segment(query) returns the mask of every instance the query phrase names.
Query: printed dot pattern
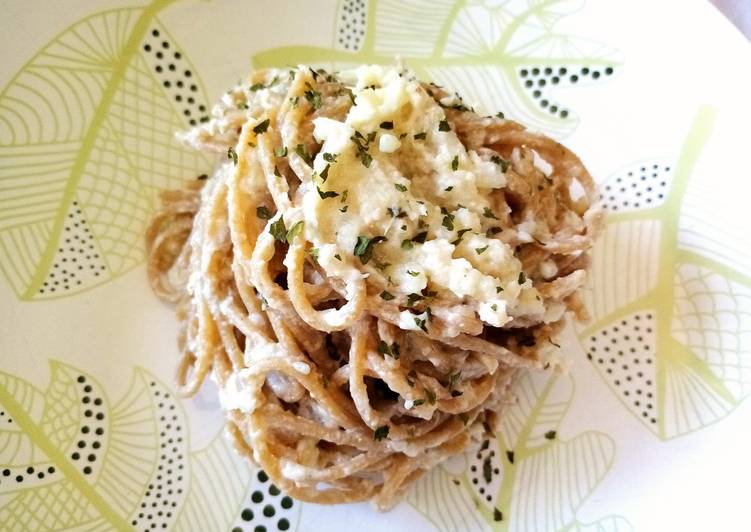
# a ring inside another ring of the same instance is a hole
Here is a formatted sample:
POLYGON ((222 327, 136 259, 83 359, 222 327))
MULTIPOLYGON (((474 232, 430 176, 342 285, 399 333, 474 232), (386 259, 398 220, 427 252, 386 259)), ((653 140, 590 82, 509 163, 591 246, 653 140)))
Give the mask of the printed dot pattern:
POLYGON ((163 29, 153 28, 148 34, 141 45, 142 55, 157 78, 170 99, 175 105, 190 126, 209 121, 207 102, 199 101, 199 90, 198 83, 190 66, 185 60, 181 51, 180 52, 163 29))
POLYGON ((477 450, 470 455, 470 462, 469 475, 472 488, 475 492, 480 501, 491 507, 495 507, 497 495, 500 489, 502 477, 501 453, 498 448, 497 439, 485 439, 477 450), (488 483, 488 471, 490 480, 488 483))
POLYGON ((665 201, 668 195, 673 172, 672 164, 665 161, 648 161, 631 166, 608 179, 601 188, 603 196, 603 208, 610 212, 625 212, 648 208, 657 207, 665 201))
POLYGON ((563 120, 567 119, 570 114, 570 110, 553 101, 548 94, 550 88, 560 86, 572 86, 594 81, 614 75, 614 66, 601 67, 577 66, 552 66, 527 66, 518 68, 517 73, 523 86, 541 109, 563 120))
POLYGON ((654 312, 641 312, 630 315, 591 335, 587 340, 587 357, 605 377, 611 387, 618 393, 625 404, 646 423, 657 424, 655 352, 656 338, 654 312))
POLYGON ((95 477, 98 473, 103 461, 104 446, 108 440, 109 423, 107 409, 103 399, 102 390, 86 376, 79 374, 76 379, 75 384, 77 393, 80 400, 79 404, 81 424, 79 431, 71 445, 66 451, 67 456, 72 464, 87 477, 95 477))
POLYGON ((176 518, 178 505, 183 499, 188 487, 188 447, 176 401, 173 395, 157 382, 151 381, 149 389, 157 413, 158 433, 158 454, 157 468, 133 517, 131 523, 136 530, 150 531, 167 529, 176 518))
POLYGON ((77 201, 73 201, 64 222, 63 230, 51 270, 39 290, 39 294, 51 296, 63 294, 72 289, 78 289, 82 286, 97 282, 105 273, 106 267, 93 238, 91 229, 85 218, 80 205, 77 201))
MULTIPOLYGON (((17 466, 5 465, 0 466, 0 490, 4 487, 11 487, 15 486, 27 488, 32 488, 37 485, 60 479, 55 467, 48 462, 40 462, 40 463, 20 465, 17 466)), ((7 412, 0 410, 0 432, 4 431, 15 426, 15 422, 7 412)))
POLYGON ((243 504, 242 509, 231 530, 235 532, 269 532, 290 530, 294 522, 293 516, 296 512, 298 503, 284 493, 275 485, 271 481, 266 473, 261 469, 254 473, 247 496, 243 504))
MULTIPOLYGON (((14 466, 6 465, 0 466, 0 489, 3 487, 33 488, 39 485, 60 480, 61 476, 53 465, 47 462, 31 465, 14 466)), ((0 424, 4 418, 0 415, 0 424)))
POLYGON ((335 44, 337 48, 349 51, 359 51, 363 44, 365 34, 367 6, 366 0, 345 0, 341 4, 340 10, 338 15, 337 24, 336 40, 335 44))

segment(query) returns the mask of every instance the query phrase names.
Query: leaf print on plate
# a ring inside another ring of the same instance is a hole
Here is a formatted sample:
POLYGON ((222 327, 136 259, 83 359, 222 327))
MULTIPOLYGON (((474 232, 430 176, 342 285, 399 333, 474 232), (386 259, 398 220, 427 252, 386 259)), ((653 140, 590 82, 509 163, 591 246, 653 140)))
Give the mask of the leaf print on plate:
POLYGON ((0 94, 0 223, 0 267, 13 290, 22 300, 48 299, 77 293, 120 276, 141 262, 144 254, 142 241, 146 223, 156 205, 159 189, 177 186, 203 172, 210 163, 203 156, 177 144, 173 133, 208 118, 205 92, 191 64, 155 16, 174 0, 157 0, 145 7, 119 9, 91 15, 58 34, 17 73, 0 94))
MULTIPOLYGON (((541 530, 598 529, 578 522, 576 514, 579 508, 597 487, 612 465, 615 453, 614 443, 610 437, 600 432, 586 431, 569 439, 558 432, 573 398, 574 386, 571 377, 542 374, 524 374, 513 387, 518 401, 506 410, 498 432, 468 453, 469 467, 463 474, 454 475, 440 466, 419 484, 419 492, 410 494, 408 501, 429 518, 439 508, 463 508, 454 519, 476 519, 479 515, 492 530, 532 531, 541 530)), ((622 518, 609 517, 602 520, 602 530, 630 530, 630 525, 622 518), (612 523, 620 523, 620 528, 613 527, 612 523)), ((452 530, 449 519, 436 519, 435 523, 440 530, 452 530)))
POLYGON ((713 127, 716 112, 711 108, 701 108, 696 117, 676 163, 663 159, 645 160, 616 173, 603 184, 604 205, 608 213, 604 235, 594 247, 590 290, 585 293, 594 321, 579 332, 589 359, 628 410, 661 439, 669 439, 707 426, 729 414, 751 392, 751 366, 746 361, 751 353, 751 280, 741 268, 751 265, 744 257, 748 250, 738 249, 732 228, 713 231, 710 239, 703 224, 721 212, 710 214, 696 197, 703 194, 710 198, 711 193, 694 184, 693 167, 713 127))
POLYGON ((477 511, 476 502, 465 487, 463 481, 460 476, 452 475, 442 465, 427 473, 410 488, 406 495, 405 500, 416 509, 441 532, 448 532, 462 530, 470 530, 474 531, 491 530, 482 515, 477 511))
MULTIPOLYGON (((129 388, 118 402, 112 403, 100 384, 90 375, 66 364, 52 361, 50 382, 45 393, 16 377, 0 372, 0 521, 8 530, 85 528, 90 529, 164 529, 174 526, 181 530, 229 529, 244 507, 256 474, 220 434, 204 449, 190 453, 185 411, 170 390, 144 370, 136 368, 129 388)), ((280 499, 277 514, 289 523, 296 522, 300 504, 287 506, 283 494, 277 493, 280 499)))
POLYGON ((470 105, 479 104, 482 112, 495 113, 499 110, 533 129, 540 130, 560 138, 570 134, 579 122, 575 113, 555 98, 557 89, 601 82, 612 77, 621 64, 620 54, 611 48, 592 41, 558 33, 555 29, 557 21, 582 7, 581 3, 566 0, 479 2, 410 0, 345 0, 339 3, 331 49, 306 46, 281 47, 256 54, 253 59, 254 68, 280 66, 302 62, 338 69, 365 63, 393 64, 397 55, 423 79, 435 81, 459 92, 470 105))

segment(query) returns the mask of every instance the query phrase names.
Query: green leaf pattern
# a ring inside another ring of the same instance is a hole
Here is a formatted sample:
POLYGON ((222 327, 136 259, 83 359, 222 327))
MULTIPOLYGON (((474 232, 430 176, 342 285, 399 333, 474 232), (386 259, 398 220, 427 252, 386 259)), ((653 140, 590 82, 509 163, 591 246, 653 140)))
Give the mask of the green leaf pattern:
MULTIPOLYGON (((506 410, 498 432, 468 454, 470 464, 455 474, 442 466, 425 478, 409 497, 408 501, 426 516, 436 515, 433 521, 440 530, 459 530, 454 521, 471 519, 466 516, 472 500, 488 526, 495 530, 533 531, 542 530, 571 530, 595 526, 579 524, 576 513, 602 480, 612 465, 615 453, 614 441, 601 432, 587 431, 568 439, 561 436, 560 428, 574 395, 573 378, 548 374, 536 375, 528 374, 521 377, 514 388, 517 401, 506 410), (453 517, 443 517, 441 508, 459 509, 453 517)), ((622 518, 609 517, 601 521, 603 530, 628 530, 631 526, 622 518)))
POLYGON ((600 82, 610 76, 621 62, 619 53, 609 47, 584 39, 558 33, 554 27, 559 19, 578 9, 581 3, 566 0, 478 2, 459 1, 345 0, 339 4, 332 47, 292 46, 273 49, 256 54, 253 59, 254 67, 264 67, 303 63, 322 65, 337 69, 364 63, 393 64, 397 55, 423 79, 431 79, 460 93, 468 103, 487 113, 502 111, 532 128, 562 137, 571 133, 578 123, 575 113, 554 99, 556 88, 600 82))
POLYGON ((708 204, 700 207, 697 195, 711 198, 714 194, 694 185, 693 167, 712 131, 716 110, 702 107, 698 112, 676 164, 664 159, 644 160, 617 173, 604 183, 604 205, 609 214, 604 236, 594 247, 591 285, 586 302, 595 319, 579 333, 589 358, 625 407, 659 438, 667 439, 697 430, 725 417, 751 392, 751 364, 747 361, 751 350, 751 279, 743 273, 751 263, 744 258, 748 251, 738 250, 732 226, 726 231, 714 230, 708 245, 703 220, 712 218, 708 204))
POLYGON ((148 218, 155 207, 159 189, 176 187, 208 165, 204 157, 179 145, 172 135, 202 117, 207 98, 190 65, 155 15, 174 0, 157 0, 143 8, 122 8, 89 16, 59 34, 21 69, 0 94, 0 267, 17 296, 27 300, 74 294, 122 275, 143 260, 143 235, 148 218), (184 95, 176 92, 178 82, 184 95))
MULTIPOLYGON (((168 388, 144 370, 136 369, 128 389, 120 400, 111 405, 104 389, 92 376, 62 362, 51 362, 50 383, 44 393, 24 381, 6 373, 0 373, 0 417, 3 421, 0 436, 0 517, 4 530, 69 529, 142 529, 215 530, 228 529, 239 517, 243 508, 253 506, 250 493, 263 477, 234 452, 225 438, 219 434, 206 448, 191 452, 185 411, 168 388)), ((267 499, 264 506, 277 502, 279 507, 271 512, 291 523, 298 519, 299 503, 287 505, 283 494, 266 480, 267 499)), ((264 520, 259 508, 257 522, 264 520)))

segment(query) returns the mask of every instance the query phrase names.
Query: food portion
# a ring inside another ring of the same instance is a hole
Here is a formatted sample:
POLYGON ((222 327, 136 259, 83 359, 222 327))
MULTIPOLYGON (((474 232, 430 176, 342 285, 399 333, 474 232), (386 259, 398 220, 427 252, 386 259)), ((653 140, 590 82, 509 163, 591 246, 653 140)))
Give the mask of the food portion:
POLYGON ((182 357, 177 375, 181 393, 194 394, 209 373, 217 382, 231 437, 238 451, 263 467, 276 484, 301 500, 332 503, 372 499, 378 509, 391 508, 418 477, 494 428, 513 398, 509 390, 518 371, 545 370, 562 362, 555 336, 570 310, 580 319, 586 315, 578 292, 585 280, 591 247, 601 218, 595 184, 577 157, 562 145, 499 115, 482 117, 448 89, 420 82, 407 70, 368 65, 334 74, 308 68, 259 71, 223 96, 209 121, 182 135, 184 142, 223 159, 212 176, 203 176, 184 190, 164 193, 164 203, 147 234, 150 279, 157 295, 175 303, 183 328, 179 341, 182 357))

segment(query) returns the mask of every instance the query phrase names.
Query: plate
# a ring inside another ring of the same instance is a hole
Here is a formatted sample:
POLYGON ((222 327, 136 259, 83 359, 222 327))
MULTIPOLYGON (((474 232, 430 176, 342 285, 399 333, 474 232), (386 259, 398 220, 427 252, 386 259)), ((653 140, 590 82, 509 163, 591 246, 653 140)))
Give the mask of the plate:
POLYGON ((353 530, 499 530, 522 531, 740 530, 746 519, 751 406, 751 239, 748 229, 751 46, 705 1, 621 2, 562 0, 348 0, 317 2, 126 0, 4 1, 0 37, 0 518, 2 530, 353 530), (222 436, 222 414, 210 383, 193 400, 173 395, 176 324, 171 310, 151 295, 144 271, 143 233, 160 191, 210 170, 213 162, 176 144, 173 133, 207 118, 212 102, 253 67, 305 64, 337 69, 360 63, 394 63, 396 55, 424 78, 457 90, 480 110, 504 113, 567 144, 581 156, 601 185, 608 217, 604 233, 593 252, 593 269, 586 297, 592 320, 566 329, 564 348, 571 365, 568 375, 528 374, 516 386, 518 399, 496 435, 427 474, 393 512, 379 515, 366 504, 325 507, 291 500, 260 471, 237 457, 222 436))

